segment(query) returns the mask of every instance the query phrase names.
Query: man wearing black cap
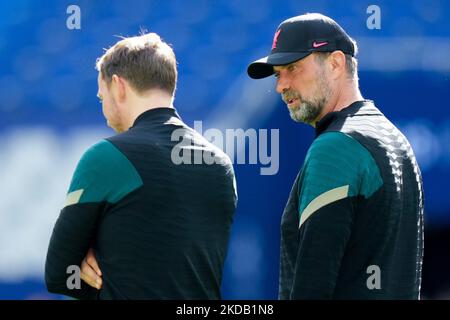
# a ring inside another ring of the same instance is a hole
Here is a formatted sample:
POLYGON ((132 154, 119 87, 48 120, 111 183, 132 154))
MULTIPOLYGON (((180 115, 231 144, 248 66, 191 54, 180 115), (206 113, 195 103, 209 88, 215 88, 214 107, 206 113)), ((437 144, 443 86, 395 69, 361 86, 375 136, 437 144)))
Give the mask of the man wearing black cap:
POLYGON ((411 147, 404 135, 375 107, 373 101, 364 100, 359 90, 355 55, 357 51, 356 44, 334 20, 320 14, 306 14, 283 21, 276 30, 270 55, 250 64, 247 71, 251 78, 258 79, 275 74, 277 81, 276 88, 287 106, 293 120, 310 124, 315 128, 316 136, 307 154, 302 168, 295 181, 281 220, 281 251, 279 299, 419 299, 420 294, 423 248, 423 191, 421 174, 411 147))

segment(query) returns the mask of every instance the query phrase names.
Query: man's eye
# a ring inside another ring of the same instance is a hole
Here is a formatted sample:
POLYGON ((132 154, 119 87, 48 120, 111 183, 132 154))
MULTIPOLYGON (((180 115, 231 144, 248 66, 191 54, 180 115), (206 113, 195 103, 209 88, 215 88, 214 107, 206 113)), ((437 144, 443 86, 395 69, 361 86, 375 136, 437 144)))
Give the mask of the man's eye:
POLYGON ((287 70, 288 68, 288 71, 293 72, 291 71, 295 70, 295 65, 292 65, 288 66, 287 70))
POLYGON ((277 80, 280 76, 280 74, 278 73, 274 73, 275 78, 277 78, 277 80))

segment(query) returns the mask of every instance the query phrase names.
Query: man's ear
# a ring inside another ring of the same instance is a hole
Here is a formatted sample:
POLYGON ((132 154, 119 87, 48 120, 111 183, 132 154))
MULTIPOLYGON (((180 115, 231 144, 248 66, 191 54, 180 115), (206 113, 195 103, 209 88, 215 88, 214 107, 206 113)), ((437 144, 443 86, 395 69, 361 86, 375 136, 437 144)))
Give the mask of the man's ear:
POLYGON ((335 51, 330 54, 329 58, 330 66, 330 70, 332 74, 333 79, 336 79, 346 72, 346 61, 345 54, 341 51, 335 51))
POLYGON ((111 92, 113 96, 114 99, 119 102, 123 102, 125 100, 126 96, 126 84, 124 79, 115 74, 112 76, 111 87, 111 92))

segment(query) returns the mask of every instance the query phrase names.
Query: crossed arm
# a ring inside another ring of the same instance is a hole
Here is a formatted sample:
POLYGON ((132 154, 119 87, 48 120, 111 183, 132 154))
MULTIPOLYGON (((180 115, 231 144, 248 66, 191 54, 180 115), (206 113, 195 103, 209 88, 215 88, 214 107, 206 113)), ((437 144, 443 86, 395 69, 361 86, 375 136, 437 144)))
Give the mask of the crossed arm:
POLYGON ((95 257, 94 250, 90 248, 86 256, 83 260, 81 264, 81 279, 85 282, 90 286, 99 290, 101 289, 102 285, 102 273, 98 265, 97 261, 95 257))

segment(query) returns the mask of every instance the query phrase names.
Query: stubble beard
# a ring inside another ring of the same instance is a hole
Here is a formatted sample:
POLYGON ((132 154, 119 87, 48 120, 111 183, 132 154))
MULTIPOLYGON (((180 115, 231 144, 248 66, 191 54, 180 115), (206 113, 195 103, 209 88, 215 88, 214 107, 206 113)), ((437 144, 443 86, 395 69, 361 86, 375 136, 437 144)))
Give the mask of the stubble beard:
MULTIPOLYGON (((309 124, 314 124, 317 119, 324 109, 328 102, 332 93, 331 87, 329 83, 322 73, 318 78, 318 84, 316 89, 313 95, 313 98, 309 99, 304 98, 298 93, 290 91, 286 93, 286 96, 299 99, 300 102, 299 105, 292 108, 288 108, 290 116, 293 120, 297 122, 301 122, 309 124)), ((286 102, 289 99, 283 98, 286 102)))

